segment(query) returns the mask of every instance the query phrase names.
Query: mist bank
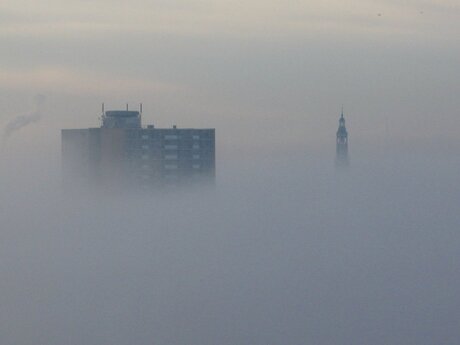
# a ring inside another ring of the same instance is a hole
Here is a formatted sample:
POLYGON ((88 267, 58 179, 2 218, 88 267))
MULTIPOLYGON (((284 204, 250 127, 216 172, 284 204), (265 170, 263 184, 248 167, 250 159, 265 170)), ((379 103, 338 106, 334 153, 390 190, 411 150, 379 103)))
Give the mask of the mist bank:
MULTIPOLYGON (((58 178, 59 161, 30 158, 29 167, 8 176, 3 168, 1 201, 2 237, 0 255, 1 296, 0 339, 2 343, 37 344, 160 344, 369 344, 434 344, 453 341, 460 335, 454 321, 459 317, 457 289, 459 282, 456 266, 460 236, 456 230, 460 219, 457 211, 460 198, 457 177, 459 157, 418 151, 410 156, 403 150, 398 153, 370 155, 351 149, 351 166, 345 171, 335 171, 332 155, 306 154, 295 152, 228 155, 218 163, 216 187, 209 189, 194 188, 158 194, 112 193, 102 194, 83 192, 63 193, 58 178)), ((14 164, 22 164, 16 156, 14 164)))

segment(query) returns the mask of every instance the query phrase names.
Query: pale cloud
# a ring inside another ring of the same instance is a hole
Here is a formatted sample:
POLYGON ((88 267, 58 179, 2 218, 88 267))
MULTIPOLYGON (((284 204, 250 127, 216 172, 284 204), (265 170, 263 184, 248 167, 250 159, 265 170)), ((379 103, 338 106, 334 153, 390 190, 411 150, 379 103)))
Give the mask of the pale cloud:
POLYGON ((11 69, 3 71, 0 77, 0 87, 10 90, 28 90, 32 93, 35 89, 44 92, 55 92, 71 94, 100 94, 121 95, 125 96, 137 91, 142 91, 142 93, 161 94, 178 92, 183 86, 166 82, 147 80, 136 78, 118 77, 114 75, 109 76, 88 71, 74 70, 63 67, 49 66, 27 70, 21 69, 11 69))

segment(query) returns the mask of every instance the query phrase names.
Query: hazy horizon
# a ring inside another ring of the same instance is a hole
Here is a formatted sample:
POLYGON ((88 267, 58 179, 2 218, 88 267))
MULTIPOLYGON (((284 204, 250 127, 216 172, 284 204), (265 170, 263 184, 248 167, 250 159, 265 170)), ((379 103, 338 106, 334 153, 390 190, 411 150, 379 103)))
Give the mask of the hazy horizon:
POLYGON ((429 1, 358 0, 353 2, 254 0, 244 2, 207 0, 108 1, 6 0, 0 4, 0 125, 3 129, 0 156, 0 344, 95 345, 153 344, 158 345, 379 344, 424 345, 453 344, 460 338, 458 298, 459 223, 460 119, 458 43, 460 5, 451 0, 429 1), (62 189, 60 129, 98 127, 102 102, 105 110, 143 107, 143 125, 216 128, 216 188, 193 188, 147 193, 62 189), (335 170, 335 136, 342 105, 349 134, 350 167, 344 171, 335 170))

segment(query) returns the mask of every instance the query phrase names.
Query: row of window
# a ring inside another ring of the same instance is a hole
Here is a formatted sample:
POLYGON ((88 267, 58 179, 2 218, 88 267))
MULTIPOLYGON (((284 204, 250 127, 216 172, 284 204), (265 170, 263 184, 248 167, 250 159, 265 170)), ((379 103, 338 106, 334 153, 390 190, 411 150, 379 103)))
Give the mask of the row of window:
MULTIPOLYGON (((177 150, 179 148, 178 145, 164 145, 164 149, 169 150, 177 150)), ((198 144, 193 144, 192 147, 192 149, 200 149, 200 145, 198 144)), ((145 145, 145 144, 140 147, 145 150, 149 149, 149 145, 145 145)))
MULTIPOLYGON (((171 172, 170 172, 161 176, 162 178, 171 179, 177 179, 180 177, 173 171, 171 172)), ((141 174, 141 178, 146 181, 152 179, 160 177, 158 176, 152 176, 147 174, 143 174, 142 176, 141 174)), ((195 172, 189 176, 195 178, 199 178, 202 176, 199 172, 195 172)))
MULTIPOLYGON (((172 154, 168 155, 165 155, 164 158, 166 160, 176 160, 178 159, 178 155, 176 154, 172 154)), ((150 156, 146 154, 142 154, 144 155, 141 155, 141 159, 144 160, 148 160, 150 156)), ((192 154, 192 159, 196 160, 201 158, 199 154, 194 154, 193 156, 192 154)))
MULTIPOLYGON (((164 140, 178 140, 180 137, 177 135, 166 135, 162 138, 164 138, 164 140)), ((145 134, 143 134, 142 136, 141 134, 141 139, 147 140, 148 138, 149 140, 149 135, 145 134)), ((195 140, 199 140, 200 138, 200 136, 198 135, 192 135, 192 139, 195 140)))
MULTIPOLYGON (((178 169, 178 165, 176 164, 165 164, 164 167, 167 170, 173 170, 178 169)), ((200 169, 201 167, 201 165, 199 164, 192 164, 192 168, 195 169, 200 169)), ((150 166, 145 164, 141 166, 144 170, 149 169, 150 169, 150 166)))
MULTIPOLYGON (((178 145, 166 145, 163 147, 167 150, 176 150, 178 149, 178 145)), ((198 144, 193 144, 192 147, 192 149, 199 149, 200 147, 200 145, 198 144)))

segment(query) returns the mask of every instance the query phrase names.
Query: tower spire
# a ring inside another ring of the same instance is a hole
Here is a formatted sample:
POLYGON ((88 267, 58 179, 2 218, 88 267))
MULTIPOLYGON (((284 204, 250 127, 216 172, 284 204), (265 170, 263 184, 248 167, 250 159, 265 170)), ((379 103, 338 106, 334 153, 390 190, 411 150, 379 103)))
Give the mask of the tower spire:
POLYGON ((343 106, 342 106, 340 119, 339 120, 339 126, 336 135, 336 166, 348 166, 348 134, 347 130, 345 126, 345 120, 343 112, 343 106))

